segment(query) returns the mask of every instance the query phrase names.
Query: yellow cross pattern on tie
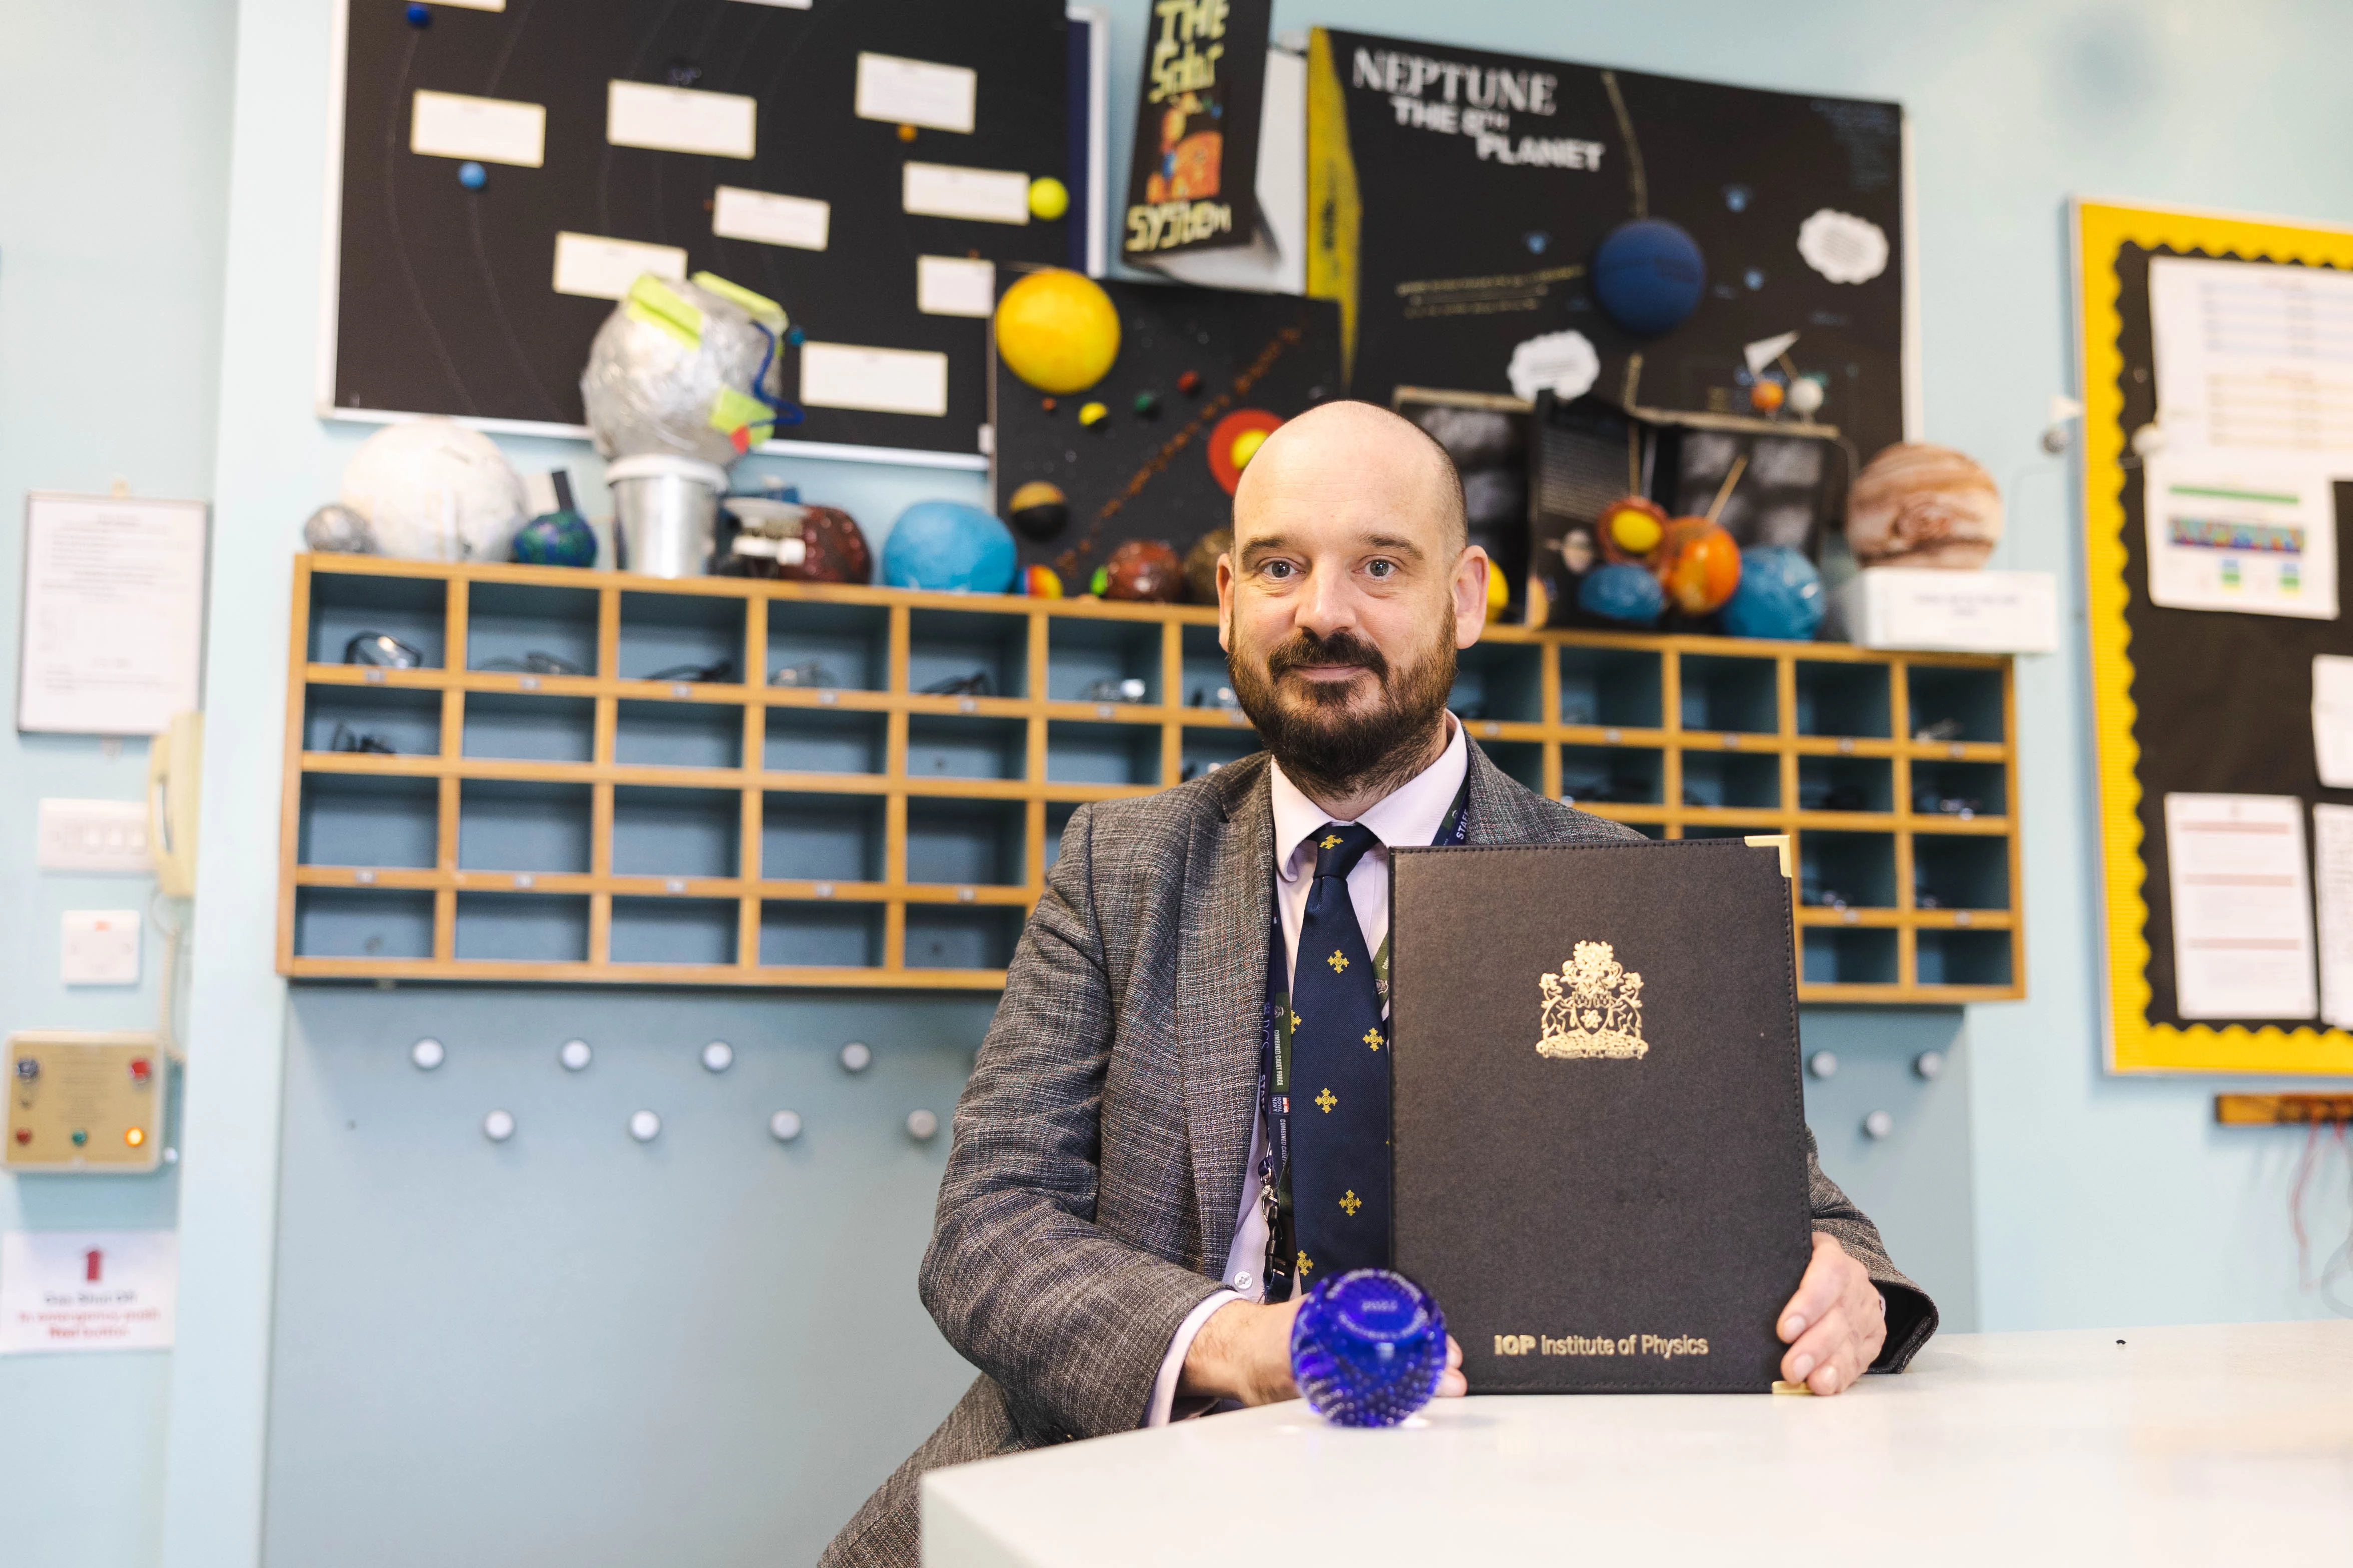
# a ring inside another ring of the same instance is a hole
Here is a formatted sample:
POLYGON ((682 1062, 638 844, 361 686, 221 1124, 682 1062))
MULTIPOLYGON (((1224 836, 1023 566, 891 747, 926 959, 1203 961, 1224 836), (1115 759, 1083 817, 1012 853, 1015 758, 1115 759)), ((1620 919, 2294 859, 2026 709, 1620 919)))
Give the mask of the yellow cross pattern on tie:
POLYGON ((1377 1051, 1384 1042, 1382 1037, 1377 1029, 1369 1029, 1362 1039, 1373 1050, 1377 1051))
POLYGON ((1319 841, 1320 847, 1325 848, 1336 847, 1343 842, 1338 835, 1327 835, 1324 838, 1319 841))
POLYGON ((1348 960, 1341 951, 1336 950, 1326 961, 1336 973, 1344 972, 1348 965, 1348 960))
POLYGON ((1329 1089, 1325 1087, 1314 1100, 1327 1115, 1337 1103, 1337 1099, 1329 1089))
POLYGON ((1303 1277, 1313 1268, 1313 1263, 1308 1256, 1303 1251, 1297 1254, 1297 1263, 1299 1274, 1303 1277))
POLYGON ((1362 1202, 1351 1189, 1339 1200, 1340 1205, 1351 1219, 1362 1205, 1362 1202))
POLYGON ((1294 1034, 1302 1027, 1302 1019, 1294 1011, 1290 1014, 1290 1026, 1294 1034))

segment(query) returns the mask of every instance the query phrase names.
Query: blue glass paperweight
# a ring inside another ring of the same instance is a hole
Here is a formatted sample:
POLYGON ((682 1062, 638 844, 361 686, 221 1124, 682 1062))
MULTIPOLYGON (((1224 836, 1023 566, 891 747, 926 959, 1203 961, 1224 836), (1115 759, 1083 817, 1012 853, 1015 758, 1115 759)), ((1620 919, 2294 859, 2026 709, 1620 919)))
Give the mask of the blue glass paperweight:
POLYGON ((1354 1426, 1388 1426, 1401 1423, 1431 1400, 1448 1361, 1448 1340, 1443 1316, 1433 1298, 1404 1276, 1386 1269, 1360 1269, 1322 1281, 1308 1293, 1294 1320, 1290 1349, 1294 1379, 1303 1397, 1318 1415, 1336 1424, 1354 1426))

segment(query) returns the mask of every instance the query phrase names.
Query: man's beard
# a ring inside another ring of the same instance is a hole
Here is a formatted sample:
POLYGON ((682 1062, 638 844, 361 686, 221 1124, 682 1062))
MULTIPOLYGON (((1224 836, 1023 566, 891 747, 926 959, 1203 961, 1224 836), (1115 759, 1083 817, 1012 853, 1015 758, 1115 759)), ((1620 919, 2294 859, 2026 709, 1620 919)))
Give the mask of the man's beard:
POLYGON ((1443 726, 1441 717, 1457 672, 1451 618, 1443 618, 1424 656, 1399 675, 1373 644, 1345 629, 1323 637, 1303 626, 1257 660, 1249 647, 1238 647, 1231 672, 1235 695, 1266 747, 1292 782, 1314 799, 1345 799, 1370 792, 1385 796, 1424 767, 1428 740, 1443 726), (1355 666, 1369 671, 1379 686, 1377 702, 1368 711, 1355 710, 1358 682, 1294 679, 1285 693, 1284 673, 1309 666, 1355 666))

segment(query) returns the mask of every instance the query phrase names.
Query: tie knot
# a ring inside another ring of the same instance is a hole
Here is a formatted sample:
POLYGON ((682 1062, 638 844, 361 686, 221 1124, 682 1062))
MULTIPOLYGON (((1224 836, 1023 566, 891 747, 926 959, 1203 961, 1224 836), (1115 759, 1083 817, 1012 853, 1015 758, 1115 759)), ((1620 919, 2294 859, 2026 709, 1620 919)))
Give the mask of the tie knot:
POLYGON ((1373 832, 1360 825, 1344 826, 1327 823, 1316 834, 1312 841, 1317 849, 1314 879, 1346 878, 1365 854, 1380 842, 1373 832))

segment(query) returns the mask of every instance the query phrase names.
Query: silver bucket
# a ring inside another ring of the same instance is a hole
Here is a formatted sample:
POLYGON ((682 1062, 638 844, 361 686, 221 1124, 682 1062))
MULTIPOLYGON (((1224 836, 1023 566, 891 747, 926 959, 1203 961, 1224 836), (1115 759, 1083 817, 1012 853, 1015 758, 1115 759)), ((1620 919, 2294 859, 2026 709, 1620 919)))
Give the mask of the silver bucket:
POLYGON ((664 578, 680 578, 706 574, 715 548, 718 506, 729 481, 723 468, 696 459, 660 454, 625 458, 610 465, 607 477, 615 501, 619 563, 623 570, 664 578))

